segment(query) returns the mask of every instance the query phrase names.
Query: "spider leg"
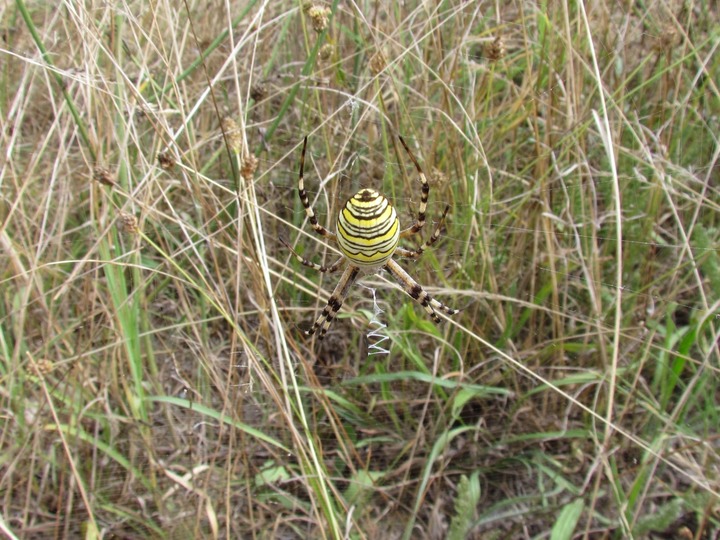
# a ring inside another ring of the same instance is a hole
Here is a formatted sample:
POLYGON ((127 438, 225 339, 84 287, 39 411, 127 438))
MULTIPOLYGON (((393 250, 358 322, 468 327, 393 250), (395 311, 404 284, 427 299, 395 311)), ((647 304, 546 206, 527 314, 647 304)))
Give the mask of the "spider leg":
POLYGON ((400 247, 396 249, 395 253, 402 257, 412 258, 417 260, 425 250, 432 246, 439 238, 448 212, 451 207, 447 204, 438 224, 430 238, 419 248, 416 250, 411 250, 400 247))
POLYGON ((345 270, 321 314, 314 323, 311 329, 305 332, 306 335, 310 336, 316 333, 320 329, 318 337, 319 341, 323 339, 333 320, 340 309, 350 289, 357 278, 360 269, 350 264, 345 270))
POLYGON ((307 135, 304 139, 300 163, 298 183, 298 195, 305 209, 306 215, 316 233, 332 241, 336 241, 336 235, 332 233, 319 224, 318 220, 311 206, 307 192, 304 186, 304 168, 307 140, 307 135))
POLYGON ((406 143, 402 136, 399 136, 399 140, 415 166, 422 185, 421 197, 417 220, 412 226, 404 230, 400 234, 401 238, 417 233, 423 228, 426 220, 426 212, 429 193, 429 184, 423 171, 416 158, 406 143))
POLYGON ((335 272, 340 269, 345 260, 343 257, 330 266, 326 267, 315 263, 299 255, 284 239, 280 238, 280 242, 289 250, 300 263, 307 267, 312 268, 322 273, 331 273, 335 272))
POLYGON ((443 321, 437 314, 435 310, 439 310, 448 315, 454 315, 459 311, 449 307, 433 298, 405 271, 394 260, 390 259, 384 267, 396 280, 403 288, 408 295, 419 303, 437 324, 443 321))

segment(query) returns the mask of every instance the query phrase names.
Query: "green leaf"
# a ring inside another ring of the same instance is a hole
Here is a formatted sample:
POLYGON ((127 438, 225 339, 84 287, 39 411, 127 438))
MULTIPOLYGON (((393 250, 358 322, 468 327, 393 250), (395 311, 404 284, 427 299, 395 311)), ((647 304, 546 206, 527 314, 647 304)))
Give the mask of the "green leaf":
POLYGON ((375 489, 375 482, 382 477, 384 473, 377 471, 373 471, 359 470, 350 480, 348 487, 345 491, 344 497, 349 505, 353 505, 361 509, 367 503, 375 489))
POLYGON ((254 437, 280 449, 286 452, 290 452, 290 450, 274 438, 264 433, 259 430, 241 422, 236 421, 229 417, 204 405, 187 400, 170 396, 153 396, 145 399, 149 402, 164 403, 188 409, 200 414, 232 426, 254 437))
POLYGON ((474 472, 469 479, 466 475, 461 476, 457 490, 457 495, 455 499, 455 515, 451 522, 447 538, 449 540, 462 540, 466 538, 472 526, 475 517, 475 513, 480 497, 480 486, 478 473, 474 472))
POLYGON ((574 532, 580 517, 584 508, 584 500, 578 499, 573 502, 568 504, 563 507, 551 532, 551 540, 568 540, 572 538, 574 532))
POLYGON ((282 480, 288 480, 292 477, 285 467, 275 465, 274 461, 271 460, 266 462, 262 469, 255 475, 255 484, 257 487, 269 484, 274 484, 282 480))

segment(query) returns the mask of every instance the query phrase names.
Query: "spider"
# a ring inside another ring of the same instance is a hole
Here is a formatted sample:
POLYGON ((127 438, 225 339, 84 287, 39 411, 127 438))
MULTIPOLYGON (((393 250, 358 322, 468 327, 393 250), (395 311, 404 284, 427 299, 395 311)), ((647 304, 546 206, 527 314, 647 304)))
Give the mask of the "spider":
POLYGON ((408 295, 422 306, 436 324, 442 321, 436 310, 452 316, 458 312, 433 298, 392 258, 394 254, 417 260, 425 250, 437 241, 449 209, 447 205, 435 230, 429 239, 417 251, 399 247, 399 240, 421 231, 426 221, 426 213, 429 191, 429 184, 421 167, 403 138, 399 135, 399 140, 415 166, 421 182, 421 196, 417 220, 411 227, 401 231, 396 211, 387 198, 374 189, 362 188, 346 202, 337 219, 337 234, 333 234, 320 224, 311 206, 304 184, 304 164, 308 137, 304 138, 300 162, 298 184, 298 194, 313 229, 318 234, 337 244, 343 255, 338 261, 328 267, 314 263, 302 257, 284 240, 279 239, 303 265, 324 273, 335 273, 347 262, 347 267, 330 297, 326 306, 311 328, 303 333, 310 336, 319 331, 318 339, 322 341, 354 282, 362 273, 373 273, 383 268, 392 275, 408 295))

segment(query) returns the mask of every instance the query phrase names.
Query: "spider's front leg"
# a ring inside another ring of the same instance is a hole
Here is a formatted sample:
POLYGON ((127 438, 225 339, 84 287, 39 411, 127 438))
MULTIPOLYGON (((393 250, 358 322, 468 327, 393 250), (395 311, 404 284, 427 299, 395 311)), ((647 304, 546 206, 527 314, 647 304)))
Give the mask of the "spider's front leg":
POLYGON ((329 267, 322 266, 307 259, 298 254, 283 238, 279 238, 280 242, 290 251, 299 262, 305 266, 316 270, 322 273, 332 273, 340 269, 345 261, 345 259, 341 258, 329 267))
POLYGON ((413 163, 419 176, 422 185, 421 192, 421 198, 418 213, 417 221, 410 227, 404 230, 400 233, 400 237, 403 238, 418 232, 423 228, 426 220, 426 212, 429 195, 429 184, 425 175, 418 161, 406 143, 402 136, 399 136, 399 140, 413 163))
POLYGON ((310 203, 309 198, 304 186, 304 167, 307 143, 307 135, 304 139, 303 144, 300 162, 298 182, 298 194, 306 213, 306 215, 316 233, 334 242, 336 241, 336 235, 327 230, 326 228, 319 224, 317 217, 314 212, 310 203))
POLYGON ((436 228, 431 236, 421 247, 416 250, 410 250, 400 247, 398 247, 395 253, 401 257, 412 258, 416 260, 421 256, 423 252, 434 244, 439 238, 441 234, 441 230, 445 222, 446 217, 450 207, 448 204, 445 208, 436 228))

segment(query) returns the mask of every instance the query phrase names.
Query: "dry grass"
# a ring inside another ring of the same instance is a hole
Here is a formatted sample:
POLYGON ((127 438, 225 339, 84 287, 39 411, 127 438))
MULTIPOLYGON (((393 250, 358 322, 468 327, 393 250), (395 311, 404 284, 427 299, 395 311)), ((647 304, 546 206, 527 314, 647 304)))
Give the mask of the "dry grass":
POLYGON ((607 538, 716 538, 720 530, 718 409, 720 285, 718 246, 719 19, 717 2, 602 3, 557 3, 464 1, 383 3, 193 2, 70 3, 59 6, 19 0, 2 5, 0 203, 0 530, 9 538, 607 538), (418 262, 402 263, 434 296, 463 311, 439 328, 383 275, 367 276, 355 287, 324 343, 302 335, 338 280, 300 267, 278 240, 281 236, 314 261, 332 263, 338 254, 313 235, 295 191, 301 139, 308 134, 307 186, 322 223, 329 225, 345 199, 363 185, 383 190, 410 224, 420 196, 418 180, 397 142, 403 133, 432 179, 429 214, 436 221, 446 203, 452 207, 444 237, 418 262))

